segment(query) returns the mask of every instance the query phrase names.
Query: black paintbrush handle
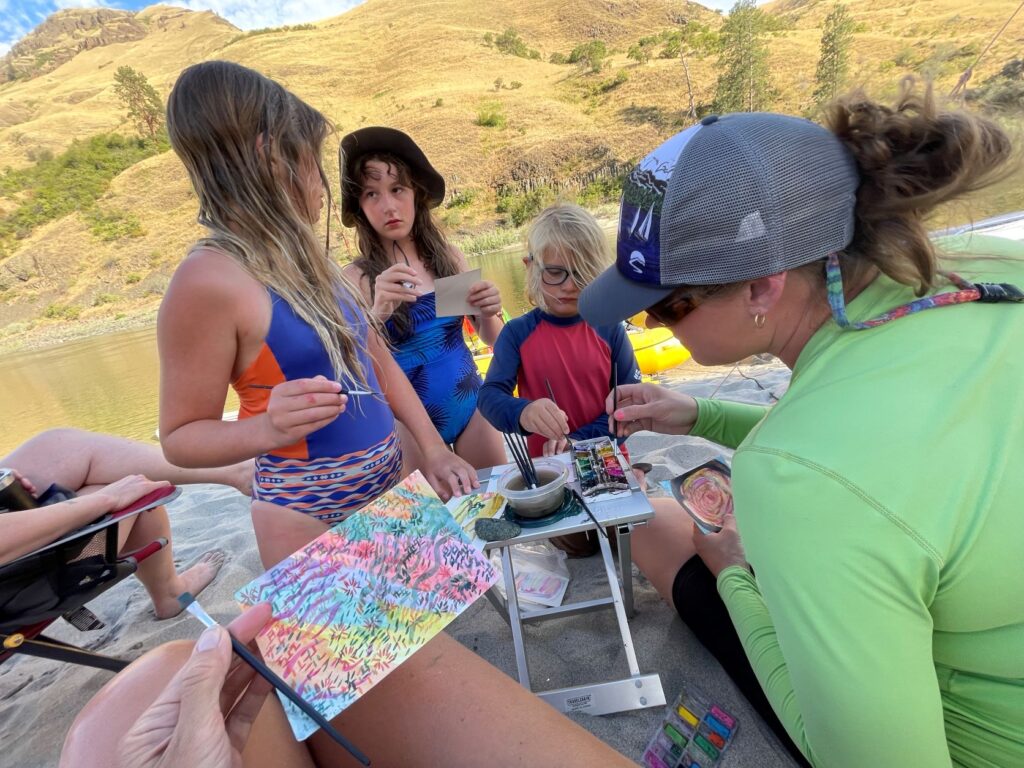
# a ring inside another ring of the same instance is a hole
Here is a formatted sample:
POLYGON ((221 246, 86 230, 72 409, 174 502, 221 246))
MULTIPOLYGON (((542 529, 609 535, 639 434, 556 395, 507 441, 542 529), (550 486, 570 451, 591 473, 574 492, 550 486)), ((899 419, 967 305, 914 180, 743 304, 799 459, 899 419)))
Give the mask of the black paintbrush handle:
POLYGON ((607 533, 596 517, 589 508, 580 493, 573 488, 572 492, 586 513, 594 523, 599 533, 607 539, 608 537, 607 533))
POLYGON ((296 692, 281 678, 256 657, 247 647, 229 633, 233 650, 261 676, 265 679, 309 717, 335 741, 346 750, 363 765, 370 766, 370 761, 365 755, 334 729, 330 722, 318 712, 296 692))

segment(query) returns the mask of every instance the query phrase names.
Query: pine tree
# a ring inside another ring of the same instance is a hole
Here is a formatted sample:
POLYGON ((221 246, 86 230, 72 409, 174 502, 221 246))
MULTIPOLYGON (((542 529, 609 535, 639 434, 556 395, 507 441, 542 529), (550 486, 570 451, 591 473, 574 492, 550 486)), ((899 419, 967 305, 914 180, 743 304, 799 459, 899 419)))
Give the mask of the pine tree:
POLYGON ((849 60, 849 50, 854 28, 854 23, 848 12, 846 5, 837 2, 825 20, 821 42, 821 51, 815 77, 816 87, 812 96, 819 107, 835 98, 843 87, 847 75, 849 60))
POLYGON ((134 122, 138 131, 152 137, 156 135, 161 126, 164 114, 164 109, 160 97, 142 73, 128 66, 120 66, 115 73, 115 92, 127 112, 128 118, 134 122))
POLYGON ((730 11, 727 19, 719 31, 720 48, 719 67, 722 71, 717 80, 714 104, 717 112, 760 111, 768 107, 775 95, 771 82, 768 60, 767 34, 774 28, 771 19, 755 6, 754 0, 739 0, 730 11))

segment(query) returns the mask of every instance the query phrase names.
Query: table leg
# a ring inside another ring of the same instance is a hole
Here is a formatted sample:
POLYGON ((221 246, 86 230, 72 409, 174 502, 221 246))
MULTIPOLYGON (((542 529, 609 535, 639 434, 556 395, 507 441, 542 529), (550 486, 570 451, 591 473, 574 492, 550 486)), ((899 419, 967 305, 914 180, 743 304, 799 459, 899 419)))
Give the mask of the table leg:
POLYGON ((512 633, 519 681, 527 690, 532 690, 530 680, 523 635, 520 611, 517 595, 513 565, 511 555, 510 547, 501 547, 501 554, 502 565, 506 591, 506 603, 509 621, 512 633))
POLYGON ((631 536, 632 526, 628 525, 621 526, 617 529, 619 566, 621 577, 623 603, 626 616, 632 618, 635 614, 632 577, 631 536))
POLYGON ((598 538, 602 553, 618 625, 630 672, 634 677, 640 674, 638 663, 629 628, 628 621, 623 603, 622 593, 619 586, 618 576, 615 571, 615 565, 609 542, 606 537, 600 536, 598 538))

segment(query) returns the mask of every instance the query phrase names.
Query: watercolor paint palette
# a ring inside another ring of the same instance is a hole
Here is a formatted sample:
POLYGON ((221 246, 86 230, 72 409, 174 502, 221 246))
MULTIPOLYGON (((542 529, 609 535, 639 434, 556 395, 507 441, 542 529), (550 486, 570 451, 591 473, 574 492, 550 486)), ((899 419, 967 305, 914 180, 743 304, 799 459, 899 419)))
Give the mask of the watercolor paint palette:
POLYGON ((626 473, 628 469, 621 455, 616 449, 610 438, 602 437, 588 440, 574 441, 572 450, 575 473, 580 485, 582 494, 587 497, 591 497, 610 492, 628 492, 630 488, 626 473))
POLYGON ((668 484, 673 495, 683 508, 693 519, 704 534, 720 531, 724 520, 733 512, 733 504, 731 488, 731 469, 722 459, 714 459, 674 478, 668 484))
POLYGON ((716 704, 698 687, 687 685, 676 700, 669 708, 665 719, 649 742, 643 756, 643 765, 649 768, 711 768, 718 765, 722 756, 734 739, 738 726, 737 720, 720 706, 716 704))

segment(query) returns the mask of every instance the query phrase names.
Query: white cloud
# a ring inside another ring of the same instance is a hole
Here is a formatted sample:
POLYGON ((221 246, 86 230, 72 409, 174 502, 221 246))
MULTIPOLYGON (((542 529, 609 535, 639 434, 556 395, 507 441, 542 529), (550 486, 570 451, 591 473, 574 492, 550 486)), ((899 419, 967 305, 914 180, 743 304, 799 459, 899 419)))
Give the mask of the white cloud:
POLYGON ((75 7, 100 7, 109 5, 108 0, 16 0, 16 4, 12 6, 10 0, 0 0, 0 56, 5 55, 12 45, 30 32, 52 13, 59 10, 75 7))
POLYGON ((362 3, 364 0, 172 0, 171 4, 197 11, 206 10, 213 11, 236 26, 244 30, 314 22, 340 14, 362 3))

